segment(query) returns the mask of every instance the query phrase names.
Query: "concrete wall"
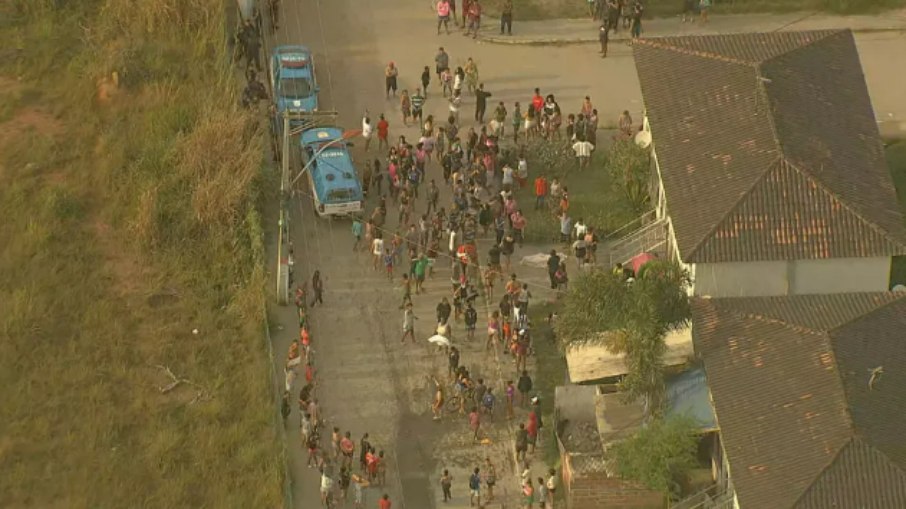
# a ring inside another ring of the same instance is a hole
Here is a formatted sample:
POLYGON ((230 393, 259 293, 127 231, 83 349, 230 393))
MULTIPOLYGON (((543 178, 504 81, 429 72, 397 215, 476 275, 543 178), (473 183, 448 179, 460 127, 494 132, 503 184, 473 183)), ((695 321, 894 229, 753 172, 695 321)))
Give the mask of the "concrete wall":
POLYGON ((690 271, 694 281, 693 291, 696 296, 729 297, 784 295, 788 293, 787 272, 787 262, 734 262, 732 263, 706 264, 701 263, 693 265, 690 271))
POLYGON ((599 474, 589 474, 582 477, 574 478, 569 488, 567 504, 568 509, 661 509, 666 508, 666 500, 663 494, 649 489, 639 484, 617 479, 608 478, 603 472, 599 474))
POLYGON ((791 293, 796 294, 820 294, 869 291, 888 291, 891 262, 890 257, 876 257, 874 258, 850 258, 796 261, 790 262, 792 266, 791 293))
POLYGON ((887 291, 889 283, 890 257, 848 258, 817 260, 801 260, 773 262, 741 262, 710 264, 696 264, 689 267, 694 281, 693 293, 698 296, 727 297, 768 296, 806 294, 824 294, 873 291, 887 291))

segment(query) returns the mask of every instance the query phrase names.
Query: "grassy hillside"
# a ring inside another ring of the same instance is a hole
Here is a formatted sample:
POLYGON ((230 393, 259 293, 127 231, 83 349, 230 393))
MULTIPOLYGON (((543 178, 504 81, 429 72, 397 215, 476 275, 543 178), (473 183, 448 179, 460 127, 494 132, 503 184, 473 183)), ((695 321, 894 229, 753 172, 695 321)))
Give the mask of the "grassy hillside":
POLYGON ((0 507, 275 507, 281 503, 282 460, 275 425, 263 323, 262 235, 258 213, 263 137, 256 120, 236 106, 237 89, 224 47, 224 4, 221 0, 8 0, 0 4, 0 163, 0 403, 0 507), (171 379, 159 365, 190 381, 163 393, 171 379))

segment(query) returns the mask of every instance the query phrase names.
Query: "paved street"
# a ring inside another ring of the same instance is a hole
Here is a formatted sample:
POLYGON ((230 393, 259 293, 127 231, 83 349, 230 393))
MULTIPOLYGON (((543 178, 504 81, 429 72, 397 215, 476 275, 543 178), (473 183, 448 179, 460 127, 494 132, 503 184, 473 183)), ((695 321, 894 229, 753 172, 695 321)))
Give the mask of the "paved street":
MULTIPOLYGON (((511 428, 500 415, 497 424, 485 426, 486 444, 474 444, 464 418, 450 412, 441 423, 430 420, 431 376, 446 379, 447 358, 424 341, 432 333, 435 307, 440 298, 449 295, 449 268, 439 260, 436 277, 426 283, 427 295, 415 298, 418 344, 400 345, 399 279, 390 284, 382 273, 373 273, 367 254, 352 254, 349 222, 321 220, 312 217, 309 201, 302 196, 293 208, 292 229, 298 279, 306 278, 317 268, 325 277, 325 306, 311 311, 313 340, 320 384, 317 394, 328 419, 327 430, 335 425, 351 432, 357 443, 365 431, 378 450, 384 449, 389 459, 387 486, 368 489, 366 507, 375 507, 380 494, 387 492, 396 506, 417 509, 439 506, 439 476, 445 467, 455 476, 452 507, 468 507, 467 472, 491 456, 501 478, 496 499, 515 505, 517 483, 511 452, 511 428)), ((338 109, 342 126, 359 128, 362 113, 367 107, 375 117, 385 111, 391 123, 391 138, 403 134, 410 139, 418 138, 415 127, 401 128, 396 101, 386 101, 382 95, 382 68, 393 59, 401 69, 401 87, 413 89, 423 66, 431 64, 437 48, 429 11, 388 8, 371 11, 372 4, 335 3, 318 5, 316 1, 304 1, 287 8, 277 44, 302 42, 315 50, 323 109, 338 109), (411 49, 412 36, 432 42, 419 51, 411 49), (382 38, 374 32, 380 26, 382 38)), ((558 72, 532 76, 529 64, 510 79, 490 64, 505 61, 507 52, 497 47, 498 56, 491 58, 473 41, 457 34, 441 38, 455 63, 475 54, 487 87, 510 103, 517 98, 527 102, 534 86, 570 93, 576 106, 586 91, 564 85, 553 88, 558 72)), ((300 507, 311 507, 318 503, 318 480, 314 469, 308 469, 297 431, 298 416, 295 410, 288 423, 295 504, 300 507)), ((475 344, 463 345, 462 363, 501 393, 503 377, 514 378, 512 364, 484 354, 481 333, 475 344)), ((282 331, 274 334, 277 373, 281 372, 288 343, 296 336, 297 326, 294 310, 287 306, 280 313, 282 331)), ((425 112, 437 116, 446 111, 446 103, 437 99, 439 90, 432 87, 425 112)), ((360 142, 355 150, 358 161, 386 155, 373 150, 366 156, 360 142)), ((429 178, 440 178, 439 166, 435 163, 428 168, 429 178)), ((456 323, 453 332, 458 344, 463 336, 462 323, 456 323)), ((388 227, 396 227, 395 210, 391 206, 388 227)), ((469 118, 473 104, 467 102, 462 117, 469 118)), ((480 310, 479 332, 487 314, 480 310)), ((516 419, 525 420, 526 412, 519 412, 516 419)), ((541 465, 533 473, 543 475, 541 465)), ((448 199, 446 188, 441 200, 448 199)))
MULTIPOLYGON (((811 12, 796 12, 781 14, 712 15, 709 24, 681 23, 678 17, 647 20, 643 22, 643 37, 656 37, 686 35, 701 35, 792 30, 853 29, 879 127, 883 136, 900 137, 906 136, 906 103, 898 88, 889 85, 902 80, 902 68, 890 63, 902 60, 902 55, 906 54, 906 8, 877 15, 836 16, 811 12)), ((513 36, 500 36, 495 20, 489 20, 482 38, 485 43, 512 46, 530 46, 542 53, 557 47, 563 51, 550 53, 554 55, 573 55, 565 59, 575 68, 581 67, 580 62, 597 58, 596 51, 598 47, 597 30, 599 23, 586 19, 571 19, 519 22, 517 11, 513 36)), ((629 104, 634 116, 641 103, 630 46, 625 45, 629 32, 623 29, 612 35, 608 59, 599 59, 599 66, 608 73, 605 81, 587 83, 604 83, 603 90, 592 86, 595 95, 605 94, 611 101, 599 108, 605 120, 619 114, 617 104, 629 104)))
MULTIPOLYGON (((644 19, 642 25, 642 37, 653 37, 687 35, 702 35, 799 30, 851 29, 858 33, 901 32, 906 31, 906 8, 879 15, 863 15, 841 16, 812 12, 792 12, 779 14, 757 13, 730 15, 711 15, 708 23, 703 24, 698 21, 682 23, 679 15, 669 18, 644 19)), ((587 19, 567 19, 519 22, 517 13, 512 36, 500 35, 494 20, 488 21, 484 40, 489 42, 521 45, 598 43, 597 32, 600 22, 587 19)), ((611 34, 611 40, 625 40, 630 37, 629 30, 622 28, 611 34)))
MULTIPOLYGON (((395 508, 424 509, 440 506, 439 474, 446 467, 454 474, 452 507, 467 507, 466 472, 489 455, 497 465, 500 487, 512 498, 518 485, 508 441, 513 429, 500 418, 488 428, 490 444, 473 445, 465 419, 449 413, 442 422, 431 421, 429 407, 431 396, 430 377, 446 374, 446 358, 425 342, 433 327, 434 308, 440 298, 449 294, 449 271, 442 262, 435 278, 427 283, 428 295, 415 297, 418 344, 400 345, 400 292, 380 273, 372 272, 368 255, 353 253, 348 221, 313 218, 309 201, 303 196, 293 204, 292 239, 295 246, 297 280, 309 278, 314 269, 321 270, 325 283, 325 305, 311 310, 313 346, 316 352, 319 385, 317 394, 327 418, 326 436, 334 425, 351 432, 356 443, 368 431, 372 443, 389 457, 387 486, 369 489, 365 508, 374 508, 381 493, 389 493, 395 508)), ((627 108, 637 120, 643 108, 629 47, 615 43, 611 56, 602 61, 593 45, 555 46, 501 45, 472 40, 457 34, 436 36, 433 14, 424 0, 400 0, 390 3, 346 0, 285 2, 277 44, 307 44, 315 52, 322 108, 339 110, 341 126, 359 129, 363 110, 388 114, 392 139, 401 134, 417 140, 416 128, 401 128, 397 102, 383 98, 383 69, 390 60, 399 65, 401 88, 415 89, 422 67, 431 65, 439 44, 445 46, 454 65, 462 65, 470 55, 477 61, 483 83, 492 94, 488 110, 502 99, 511 110, 513 101, 529 102, 533 87, 555 95, 566 110, 577 111, 584 95, 591 95, 605 125, 615 123, 620 112, 627 108)), ((885 92, 879 84, 896 80, 892 57, 906 53, 906 39, 895 33, 872 33, 857 36, 876 111, 894 120, 906 119, 906 101, 890 87, 885 92)), ((306 456, 299 442, 297 412, 295 408, 287 426, 295 506, 313 509, 318 503, 317 471, 305 467, 306 456)), ((499 392, 502 379, 513 377, 512 363, 483 354, 480 344, 465 344, 462 360, 476 376, 490 380, 499 392)), ((272 330, 278 375, 282 370, 288 343, 298 335, 295 310, 290 306, 278 309, 280 330, 272 330)), ((439 99, 439 90, 433 82, 425 112, 439 118, 446 117, 446 102, 439 99)), ((467 95, 462 108, 463 129, 468 127, 475 103, 467 95)), ((520 275, 543 284, 543 270, 518 268, 520 275)), ((361 141, 354 151, 358 162, 385 155, 374 150, 365 155, 361 141)), ((396 228, 396 209, 390 206, 387 227, 396 228)), ((428 178, 441 178, 438 164, 428 166, 428 178)), ((479 339, 482 335, 485 313, 479 312, 479 339)), ((527 247, 513 259, 542 249, 527 247)), ((541 465, 535 464, 533 476, 542 475, 541 465)), ((461 324, 453 332, 460 344, 461 324)), ((479 253, 485 254, 488 246, 483 242, 479 253)), ((415 210, 424 212, 424 200, 415 210)))

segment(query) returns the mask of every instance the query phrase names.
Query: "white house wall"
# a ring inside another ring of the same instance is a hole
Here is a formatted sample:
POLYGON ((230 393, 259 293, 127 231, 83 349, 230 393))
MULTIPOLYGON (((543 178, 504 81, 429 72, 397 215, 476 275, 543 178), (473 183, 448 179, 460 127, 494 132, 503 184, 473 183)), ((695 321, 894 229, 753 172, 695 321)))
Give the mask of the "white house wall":
POLYGON ((745 297, 812 294, 828 294, 853 292, 884 291, 888 289, 890 258, 878 257, 874 258, 847 258, 816 260, 802 260, 771 262, 739 262, 708 264, 700 263, 693 266, 694 281, 693 294, 697 296, 724 297, 745 297))
POLYGON ((705 264, 701 263, 694 265, 694 282, 693 293, 697 296, 724 297, 742 297, 784 295, 788 293, 787 270, 787 262, 733 262, 731 263, 705 264))
POLYGON ((791 294, 824 294, 854 292, 883 291, 888 290, 891 261, 889 257, 875 257, 873 258, 846 258, 815 260, 800 260, 791 262, 791 294))

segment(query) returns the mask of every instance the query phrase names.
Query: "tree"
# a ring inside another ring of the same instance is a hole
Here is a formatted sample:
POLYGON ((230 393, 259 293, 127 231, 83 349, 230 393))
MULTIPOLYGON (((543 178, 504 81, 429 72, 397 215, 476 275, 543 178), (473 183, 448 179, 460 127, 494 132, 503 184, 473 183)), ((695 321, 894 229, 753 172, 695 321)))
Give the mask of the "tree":
POLYGON ((649 149, 643 149, 630 140, 626 141, 621 140, 615 142, 609 151, 606 167, 612 176, 615 182, 620 182, 629 202, 637 212, 642 212, 649 206, 649 184, 651 173, 650 153, 649 149))
POLYGON ((584 277, 576 279, 566 296, 556 326, 557 336, 570 345, 603 344, 612 352, 624 355, 628 371, 621 384, 628 401, 643 398, 648 416, 659 416, 662 408, 664 392, 663 371, 663 358, 666 351, 665 337, 668 332, 687 326, 691 313, 687 292, 690 282, 689 274, 675 263, 660 261, 651 261, 646 264, 640 276, 631 282, 625 281, 622 275, 606 271, 592 271, 584 277))
POLYGON ((676 498, 680 495, 682 482, 689 470, 697 466, 697 457, 698 427, 693 419, 683 416, 678 416, 654 421, 637 431, 632 437, 617 443, 608 450, 608 455, 613 459, 617 471, 621 477, 638 481, 653 489, 665 492, 676 498))

